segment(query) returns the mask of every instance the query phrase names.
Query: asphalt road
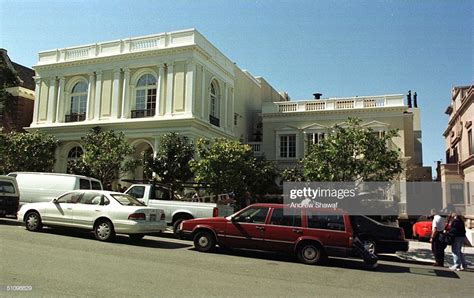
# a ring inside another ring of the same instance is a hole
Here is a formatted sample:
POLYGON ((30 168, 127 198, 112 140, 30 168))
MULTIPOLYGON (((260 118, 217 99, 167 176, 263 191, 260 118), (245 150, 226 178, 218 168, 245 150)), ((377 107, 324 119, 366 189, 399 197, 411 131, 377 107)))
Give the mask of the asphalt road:
POLYGON ((189 297, 202 296, 276 296, 280 297, 331 296, 470 296, 474 293, 474 272, 453 272, 448 269, 435 269, 431 266, 387 261, 381 261, 376 271, 368 271, 359 260, 333 259, 326 266, 310 266, 297 263, 294 257, 242 250, 224 251, 218 250, 214 253, 200 253, 194 250, 191 242, 174 239, 170 234, 160 238, 148 236, 138 244, 132 243, 127 236, 119 236, 114 243, 103 243, 95 240, 92 234, 67 230, 47 229, 39 233, 29 232, 11 220, 0 220, 0 297, 9 296, 116 296, 120 297, 129 296, 189 297), (27 291, 17 292, 7 291, 7 286, 25 286, 27 291))

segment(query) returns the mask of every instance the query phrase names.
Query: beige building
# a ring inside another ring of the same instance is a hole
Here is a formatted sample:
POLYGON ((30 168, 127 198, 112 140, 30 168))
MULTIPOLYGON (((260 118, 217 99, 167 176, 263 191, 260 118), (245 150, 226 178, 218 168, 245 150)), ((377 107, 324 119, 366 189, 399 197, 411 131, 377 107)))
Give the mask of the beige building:
MULTIPOLYGON (((446 159, 446 163, 441 165, 440 170, 443 189, 443 205, 446 207, 453 207, 458 211, 465 213, 470 220, 467 224, 474 229, 474 139, 473 135, 474 125, 474 85, 455 87, 452 90, 452 100, 446 111, 449 116, 448 126, 443 135, 445 137, 446 159)), ((473 237, 474 231, 471 229, 471 241, 473 237)))
MULTIPOLYGON (((252 137, 254 123, 264 101, 272 102, 284 99, 262 78, 257 78, 238 67, 196 30, 192 29, 155 35, 40 52, 38 64, 34 67, 36 74, 36 101, 31 129, 37 129, 53 135, 62 141, 57 156, 56 171, 65 173, 68 160, 76 158, 83 152, 78 141, 90 128, 100 125, 105 128, 124 132, 129 141, 137 148, 137 154, 149 149, 156 151, 160 135, 171 131, 180 133, 194 139, 200 137, 213 138, 218 137, 233 138, 248 142, 252 137)), ((140 179, 143 172, 139 169, 134 177, 140 179)))

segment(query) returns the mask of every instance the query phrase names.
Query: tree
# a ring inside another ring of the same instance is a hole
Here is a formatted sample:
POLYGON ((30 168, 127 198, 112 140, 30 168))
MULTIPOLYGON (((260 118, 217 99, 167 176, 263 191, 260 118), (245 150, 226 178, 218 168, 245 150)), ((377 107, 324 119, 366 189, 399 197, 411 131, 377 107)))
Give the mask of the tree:
POLYGON ((213 141, 202 139, 197 140, 197 155, 195 160, 190 161, 191 168, 195 175, 196 182, 205 182, 209 184, 211 190, 214 194, 234 192, 237 197, 241 197, 244 192, 248 191, 256 193, 264 193, 269 189, 275 186, 274 182, 277 172, 273 164, 269 163, 263 159, 257 160, 253 155, 251 147, 238 141, 220 138, 213 141))
POLYGON ((188 138, 173 132, 174 133, 169 133, 162 136, 159 141, 160 145, 157 149, 156 157, 152 161, 151 168, 156 174, 162 182, 171 184, 173 189, 181 189, 178 183, 187 181, 194 176, 189 165, 189 161, 193 159, 195 148, 188 138))
POLYGON ((122 132, 116 133, 112 130, 103 130, 99 127, 94 127, 83 137, 81 138, 81 142, 84 152, 76 163, 70 169, 71 173, 86 175, 100 179, 105 186, 115 180, 120 178, 121 174, 124 174, 133 170, 138 166, 141 160, 130 159, 129 156, 136 150, 126 141, 125 136, 122 132))
POLYGON ((13 87, 20 83, 17 74, 8 67, 6 62, 2 55, 0 55, 0 115, 4 114, 4 112, 11 113, 15 112, 14 106, 15 107, 17 103, 16 97, 9 93, 5 88, 13 87))
POLYGON ((4 174, 15 171, 53 172, 55 160, 55 151, 59 143, 59 141, 52 136, 39 132, 33 132, 29 133, 25 132, 12 132, 8 134, 0 134, 0 173, 4 174))
POLYGON ((372 129, 360 126, 361 120, 349 118, 347 127, 337 126, 333 127, 331 134, 317 144, 309 146, 309 152, 302 162, 304 169, 304 178, 308 181, 389 181, 396 177, 402 170, 400 158, 400 150, 392 150, 386 145, 394 137, 398 135, 397 131, 392 130, 382 135, 375 133, 372 129))

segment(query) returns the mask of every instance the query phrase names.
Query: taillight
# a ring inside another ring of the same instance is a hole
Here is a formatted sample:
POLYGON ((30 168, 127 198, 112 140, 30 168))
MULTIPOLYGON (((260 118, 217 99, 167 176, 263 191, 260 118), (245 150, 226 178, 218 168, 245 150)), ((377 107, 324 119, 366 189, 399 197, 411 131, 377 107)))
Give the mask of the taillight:
POLYGON ((212 215, 213 217, 217 217, 219 213, 218 214, 218 209, 219 208, 215 207, 213 209, 213 214, 212 215))
POLYGON ((129 215, 128 219, 131 220, 145 220, 146 218, 145 214, 143 213, 133 213, 129 215))
POLYGON ((161 213, 160 220, 165 220, 165 213, 161 213))

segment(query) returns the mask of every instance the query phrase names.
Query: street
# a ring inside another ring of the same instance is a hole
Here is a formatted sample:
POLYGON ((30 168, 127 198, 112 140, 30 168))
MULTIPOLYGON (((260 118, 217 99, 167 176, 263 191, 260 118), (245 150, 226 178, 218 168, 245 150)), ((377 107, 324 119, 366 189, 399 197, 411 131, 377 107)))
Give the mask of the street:
POLYGON ((283 297, 298 296, 447 296, 470 296, 474 291, 474 272, 453 272, 446 268, 436 269, 431 266, 383 260, 375 271, 368 271, 360 260, 332 258, 325 266, 311 266, 300 264, 293 257, 268 253, 232 250, 226 251, 217 249, 216 253, 200 253, 194 250, 192 242, 175 239, 170 233, 159 237, 146 236, 140 243, 132 243, 128 237, 119 235, 114 243, 105 243, 95 240, 92 233, 45 228, 41 233, 27 232, 24 227, 9 219, 0 219, 0 255, 0 296, 148 296, 168 297, 173 296, 278 296, 283 297), (30 291, 6 292, 8 286, 27 286, 30 291))

